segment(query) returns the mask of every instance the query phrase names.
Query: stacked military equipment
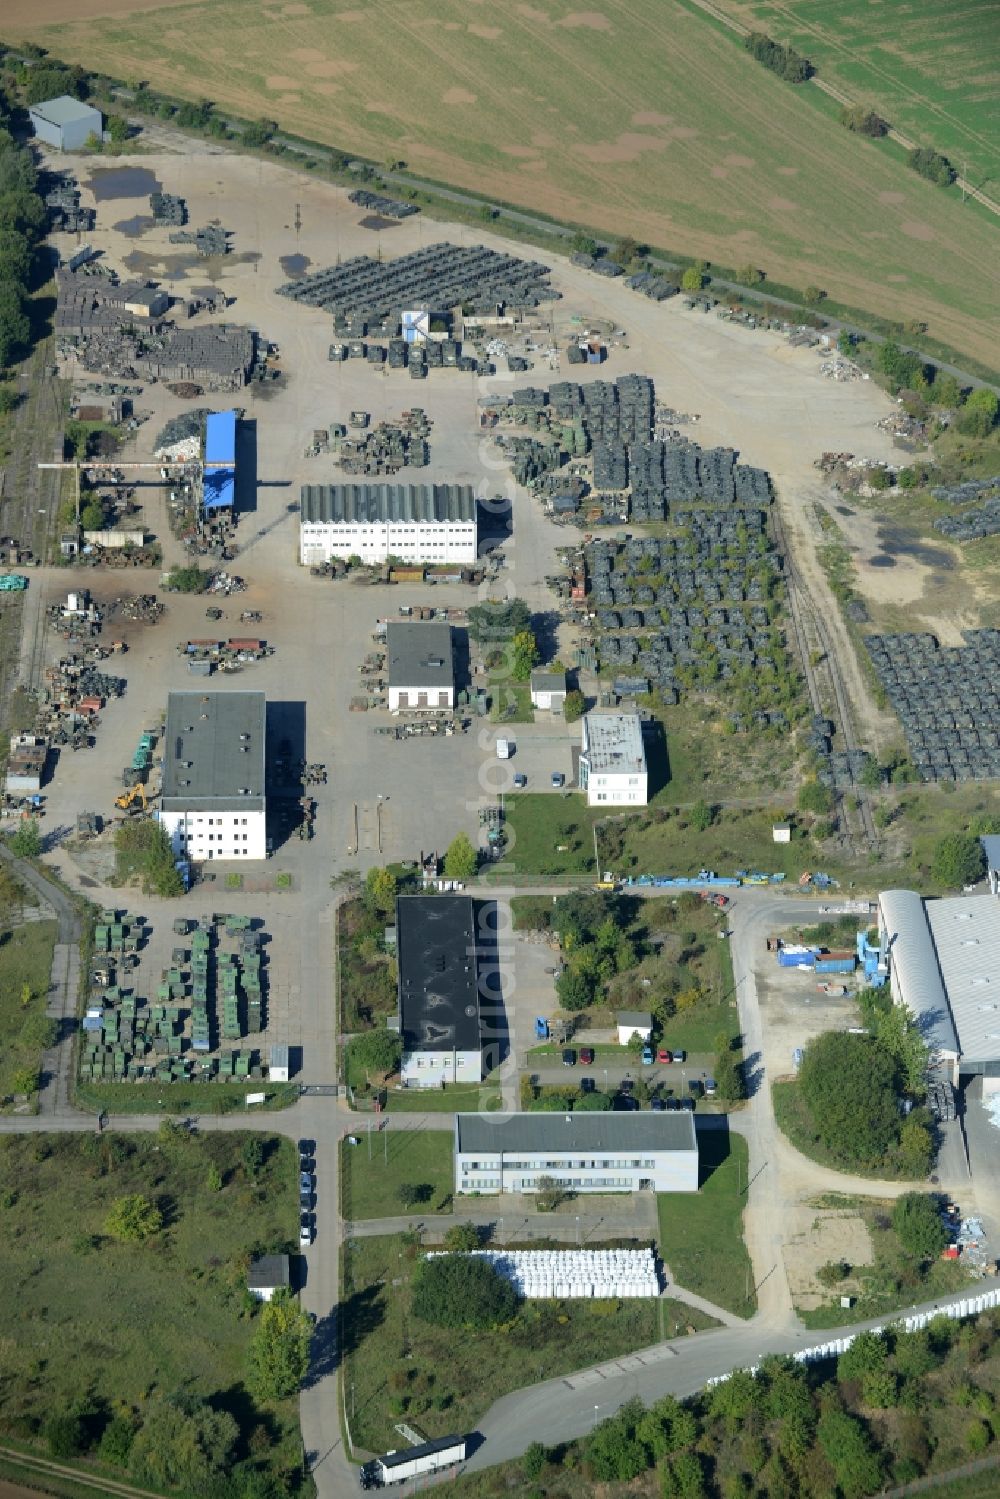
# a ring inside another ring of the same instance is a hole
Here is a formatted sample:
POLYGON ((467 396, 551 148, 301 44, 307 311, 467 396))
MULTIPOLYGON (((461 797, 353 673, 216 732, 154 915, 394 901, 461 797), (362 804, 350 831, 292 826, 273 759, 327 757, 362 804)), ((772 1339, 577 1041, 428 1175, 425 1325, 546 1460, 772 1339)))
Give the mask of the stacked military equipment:
POLYGON ((230 250, 229 237, 232 232, 220 226, 211 225, 192 231, 184 230, 170 234, 169 238, 170 244, 193 244, 198 255, 202 257, 221 256, 228 254, 230 250))
POLYGON ((346 473, 372 475, 394 474, 406 465, 416 468, 425 467, 429 460, 429 447, 426 440, 432 424, 421 407, 403 412, 398 422, 383 421, 359 437, 339 438, 335 452, 336 460, 346 473))
POLYGON ((154 220, 158 224, 174 225, 180 227, 184 226, 187 221, 187 212, 185 200, 178 196, 160 192, 155 192, 150 195, 149 201, 154 220))
POLYGON ((975 540, 1000 532, 1000 478, 965 481, 954 486, 934 488, 931 492, 937 500, 970 507, 960 513, 937 517, 933 522, 934 528, 949 539, 955 541, 975 540))
POLYGON ((94 227, 96 216, 95 209, 81 207, 79 187, 75 178, 68 175, 50 179, 44 189, 44 202, 47 212, 49 230, 73 233, 89 232, 94 227))
POLYGON ((362 256, 289 282, 277 289, 294 300, 329 311, 352 312, 370 324, 389 320, 396 323, 405 309, 424 308, 445 310, 461 305, 473 312, 495 314, 499 304, 509 308, 533 307, 558 295, 548 283, 549 267, 491 250, 483 246, 461 247, 439 243, 386 262, 362 256))
POLYGON ((373 211, 384 217, 392 218, 400 220, 419 212, 419 208, 413 204, 393 199, 363 190, 354 190, 348 196, 350 202, 373 211))
POLYGON ((963 630, 964 647, 941 648, 933 634, 870 635, 865 641, 877 673, 903 726, 910 757, 923 781, 994 779, 1000 777, 1000 629, 963 630))

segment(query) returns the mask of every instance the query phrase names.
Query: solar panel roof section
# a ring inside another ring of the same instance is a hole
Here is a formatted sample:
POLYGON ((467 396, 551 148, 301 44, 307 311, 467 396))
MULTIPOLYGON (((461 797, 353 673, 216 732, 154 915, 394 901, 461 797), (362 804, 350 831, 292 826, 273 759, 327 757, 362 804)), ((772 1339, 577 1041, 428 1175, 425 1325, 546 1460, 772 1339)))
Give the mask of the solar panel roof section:
POLYGON ((225 467, 205 467, 203 483, 204 507, 206 511, 233 507, 235 500, 236 428, 236 413, 232 410, 208 414, 206 421, 205 444, 205 465, 225 464, 225 467))
POLYGON ((164 741, 163 774, 161 807, 165 811, 182 811, 199 806, 216 811, 259 811, 264 808, 266 695, 259 691, 225 691, 204 693, 191 691, 169 693, 164 741))

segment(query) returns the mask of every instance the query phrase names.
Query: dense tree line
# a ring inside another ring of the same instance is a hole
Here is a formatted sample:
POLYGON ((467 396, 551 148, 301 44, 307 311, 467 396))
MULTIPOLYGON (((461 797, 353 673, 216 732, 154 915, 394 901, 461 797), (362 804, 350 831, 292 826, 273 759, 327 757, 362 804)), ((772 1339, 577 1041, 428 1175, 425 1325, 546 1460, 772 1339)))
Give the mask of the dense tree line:
POLYGON ((840 113, 840 122, 850 131, 864 135, 870 138, 880 138, 885 136, 889 129, 888 122, 867 106, 860 104, 844 105, 840 113))
POLYGON ((585 1482, 629 1483, 654 1470, 663 1499, 830 1499, 862 1499, 931 1471, 942 1472, 989 1448, 997 1438, 998 1420, 993 1367, 1000 1321, 994 1312, 960 1325, 942 1316, 916 1332, 891 1327, 884 1334, 862 1333, 838 1359, 807 1367, 778 1356, 765 1357, 755 1374, 740 1370, 714 1388, 684 1401, 668 1395, 648 1407, 633 1399, 577 1445, 549 1449, 535 1442, 522 1457, 522 1472, 535 1494, 544 1492, 558 1462, 585 1482))
POLYGON ((8 99, 0 92, 0 366, 7 366, 24 352, 30 339, 30 324, 27 311, 30 280, 35 248, 45 230, 45 211, 37 190, 37 175, 29 149, 15 143, 12 132, 12 111, 8 99))
POLYGON ((794 83, 800 83, 809 79, 816 72, 809 60, 790 47, 780 44, 762 32, 750 32, 745 39, 746 50, 761 64, 777 74, 781 79, 794 83))

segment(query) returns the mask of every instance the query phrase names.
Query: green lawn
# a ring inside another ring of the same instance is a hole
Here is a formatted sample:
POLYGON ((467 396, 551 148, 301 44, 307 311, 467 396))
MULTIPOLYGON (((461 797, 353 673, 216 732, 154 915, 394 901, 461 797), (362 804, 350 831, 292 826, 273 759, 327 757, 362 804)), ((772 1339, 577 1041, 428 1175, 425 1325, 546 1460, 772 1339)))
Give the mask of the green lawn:
POLYGON ((748 1149, 744 1139, 723 1129, 699 1130, 702 1185, 697 1195, 680 1193, 658 1194, 659 1252, 681 1286, 738 1315, 748 1317, 757 1309, 752 1267, 743 1239, 742 1220, 747 1182, 748 1149))
POLYGON ((0 1386, 0 1431, 33 1443, 38 1423, 83 1401, 93 1413, 86 1430, 95 1439, 112 1413, 141 1410, 149 1399, 182 1389, 232 1414, 240 1427, 242 1458, 251 1450, 272 1474, 302 1472, 297 1400, 258 1405, 244 1388, 247 1349, 255 1325, 247 1313, 245 1275, 247 1256, 259 1252, 297 1252, 296 1156, 291 1143, 258 1135, 266 1153, 257 1178, 249 1176, 240 1156, 245 1137, 235 1132, 177 1136, 7 1135, 0 1142, 0 1199, 2 1203, 5 1283, 4 1355, 0 1386), (161 1207, 165 1228, 145 1245, 118 1243, 105 1233, 105 1220, 116 1198, 141 1192, 161 1207), (213 1167, 223 1183, 214 1191, 208 1177, 213 1167), (258 1427, 268 1434, 263 1444, 250 1441, 258 1427))
POLYGON ((449 1130, 373 1130, 370 1135, 365 1129, 358 1133, 359 1145, 353 1146, 341 1141, 342 1211, 346 1221, 398 1216, 413 1211, 424 1213, 450 1210, 453 1186, 453 1136, 449 1130), (403 1205, 397 1194, 403 1184, 425 1188, 426 1199, 414 1205, 403 1205))
MULTIPOLYGON (((355 1411, 350 1425, 356 1445, 375 1452, 400 1445, 395 1422, 416 1423, 429 1438, 471 1429, 495 1399, 526 1384, 568 1373, 654 1343, 660 1335, 658 1301, 525 1301, 511 1327, 487 1334, 461 1334, 421 1322, 410 1314, 409 1282, 420 1252, 417 1236, 397 1235, 348 1240, 344 1247, 344 1293, 341 1310, 348 1409, 355 1411)), ((698 1325, 687 1309, 671 1308, 679 1326, 698 1325)))
POLYGON ((111 1114, 227 1114, 248 1109, 246 1098, 248 1093, 265 1093, 266 1104, 252 1106, 252 1111, 282 1109, 296 1102, 300 1095, 297 1083, 263 1085, 259 1080, 246 1083, 215 1082, 162 1084, 152 1081, 148 1083, 78 1083, 75 1090, 75 1101, 78 1107, 111 1114))
POLYGON ((443 1088, 411 1089, 389 1089, 385 1105, 390 1112, 435 1113, 442 1112, 446 1113, 491 1111, 497 1107, 501 1096, 499 1088, 487 1084, 479 1085, 448 1085, 443 1088))
POLYGON ((567 791, 560 795, 528 792, 515 793, 503 799, 508 842, 503 863, 498 867, 498 878, 506 879, 537 876, 584 881, 595 879, 593 831, 595 812, 587 807, 581 793, 567 791))
POLYGON ((494 723, 534 723, 534 712, 531 701, 530 683, 515 682, 508 676, 490 678, 488 689, 491 699, 490 717, 494 723))
POLYGON ((793 1146, 808 1158, 833 1169, 876 1180, 922 1180, 903 1169, 898 1161, 891 1160, 877 1168, 868 1168, 843 1160, 830 1150, 818 1136, 811 1115, 802 1098, 798 1081, 787 1080, 771 1084, 776 1124, 793 1146))
POLYGON ((0 1100, 12 1094, 14 1075, 22 1068, 38 1068, 49 1028, 46 1016, 46 1005, 53 951, 58 931, 56 921, 35 921, 0 929, 0 1100), (21 1000, 25 983, 29 986, 31 997, 26 1006, 21 1000))

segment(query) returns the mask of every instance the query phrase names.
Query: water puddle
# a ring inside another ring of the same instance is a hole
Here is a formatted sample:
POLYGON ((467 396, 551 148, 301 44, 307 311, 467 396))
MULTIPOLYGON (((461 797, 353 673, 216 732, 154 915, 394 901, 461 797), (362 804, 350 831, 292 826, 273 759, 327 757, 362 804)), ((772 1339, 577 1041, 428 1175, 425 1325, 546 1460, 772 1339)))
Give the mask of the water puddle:
POLYGON ((363 218, 359 221, 359 227, 377 231, 399 227, 400 221, 383 217, 378 215, 370 215, 363 218))
POLYGON ((943 571, 950 571, 954 569, 954 559, 947 553, 921 539, 918 533, 907 528, 884 526, 879 529, 878 541, 883 551, 893 557, 907 557, 930 568, 939 568, 943 571))
POLYGON ((150 216, 137 215, 131 218, 120 221, 114 224, 114 228, 130 238, 137 238, 154 226, 155 220, 150 216))
POLYGON ((883 553, 873 556, 870 560, 870 566, 880 568, 892 568, 897 565, 895 557, 883 553))
POLYGON ((303 276, 311 264, 311 260, 308 256, 296 253, 279 257, 279 264, 283 273, 290 278, 297 278, 303 276))
POLYGON ((91 171, 88 184, 98 202, 119 199, 149 197, 152 193, 161 191, 161 184, 152 170, 142 167, 127 166, 112 168, 97 168, 91 171))

